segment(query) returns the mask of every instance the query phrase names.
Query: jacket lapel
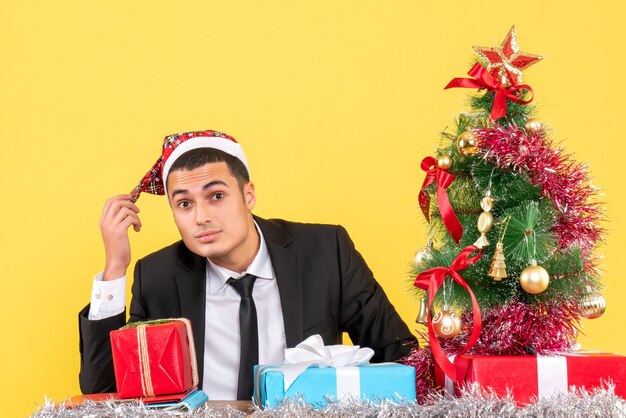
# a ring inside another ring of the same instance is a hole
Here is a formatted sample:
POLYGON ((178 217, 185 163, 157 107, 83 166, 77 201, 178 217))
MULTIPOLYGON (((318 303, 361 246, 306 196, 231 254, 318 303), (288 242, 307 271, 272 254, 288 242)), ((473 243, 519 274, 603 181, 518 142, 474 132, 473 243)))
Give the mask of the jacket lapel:
POLYGON ((303 340, 303 310, 302 287, 297 257, 297 251, 289 245, 294 240, 279 224, 256 217, 254 218, 263 233, 275 273, 279 291, 286 337, 287 347, 293 347, 303 340))
POLYGON ((191 320, 192 325, 199 377, 201 386, 203 374, 204 356, 206 285, 206 263, 205 258, 194 254, 188 250, 181 241, 179 264, 180 268, 175 273, 181 316, 191 320))

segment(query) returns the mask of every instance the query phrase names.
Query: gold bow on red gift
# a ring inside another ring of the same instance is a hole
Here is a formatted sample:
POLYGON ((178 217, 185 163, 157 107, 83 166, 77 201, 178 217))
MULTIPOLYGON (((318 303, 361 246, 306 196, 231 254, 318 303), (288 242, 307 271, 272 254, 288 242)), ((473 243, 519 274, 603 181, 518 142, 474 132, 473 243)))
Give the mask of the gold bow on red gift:
POLYGON ((445 267, 441 266, 420 273, 415 279, 414 286, 428 291, 428 327, 429 339, 434 358, 445 374, 456 382, 456 371, 452 363, 445 354, 438 341, 434 331, 431 319, 431 308, 435 295, 449 274, 455 282, 467 290, 470 295, 472 301, 473 317, 473 322, 472 331, 468 342, 464 348, 459 354, 465 353, 474 346, 478 340, 481 329, 481 320, 480 309, 474 294, 467 283, 458 272, 473 264, 480 259, 482 255, 482 251, 474 246, 468 246, 455 258, 450 267, 445 267), (476 256, 469 258, 470 254, 477 250, 479 252, 476 256))

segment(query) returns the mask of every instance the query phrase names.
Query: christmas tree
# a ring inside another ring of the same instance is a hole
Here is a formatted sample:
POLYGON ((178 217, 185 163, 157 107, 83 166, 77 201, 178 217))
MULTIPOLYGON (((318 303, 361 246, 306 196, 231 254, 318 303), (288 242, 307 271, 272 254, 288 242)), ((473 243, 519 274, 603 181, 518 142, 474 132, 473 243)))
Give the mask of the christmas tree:
POLYGON ((424 158, 421 167, 427 173, 418 199, 428 225, 428 244, 417 252, 414 266, 415 290, 422 303, 418 320, 429 328, 422 335, 428 342, 425 348, 415 350, 405 361, 417 368, 418 395, 432 388, 432 369, 435 361, 449 376, 455 372, 447 356, 466 352, 489 355, 516 355, 575 350, 580 319, 600 316, 604 310, 596 251, 603 232, 599 225, 602 217, 598 189, 592 185, 587 166, 576 162, 555 143, 547 126, 535 117, 532 87, 522 83, 522 71, 543 58, 519 51, 514 26, 498 48, 474 47, 478 57, 467 78, 455 78, 445 88, 478 88, 478 93, 470 98, 471 111, 457 116, 453 131, 443 132, 435 156, 424 158))

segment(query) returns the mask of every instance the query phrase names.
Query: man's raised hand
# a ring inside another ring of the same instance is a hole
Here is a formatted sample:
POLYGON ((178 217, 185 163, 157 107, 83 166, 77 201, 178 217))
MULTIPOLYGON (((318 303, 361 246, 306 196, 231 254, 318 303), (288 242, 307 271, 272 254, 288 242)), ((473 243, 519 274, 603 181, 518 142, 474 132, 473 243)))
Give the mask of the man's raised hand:
POLYGON ((99 223, 105 249, 106 259, 103 280, 112 280, 124 277, 131 260, 130 244, 128 234, 128 229, 132 225, 134 230, 138 232, 141 227, 141 222, 138 216, 139 209, 131 200, 131 194, 122 194, 114 197, 106 201, 103 209, 101 218, 99 223))

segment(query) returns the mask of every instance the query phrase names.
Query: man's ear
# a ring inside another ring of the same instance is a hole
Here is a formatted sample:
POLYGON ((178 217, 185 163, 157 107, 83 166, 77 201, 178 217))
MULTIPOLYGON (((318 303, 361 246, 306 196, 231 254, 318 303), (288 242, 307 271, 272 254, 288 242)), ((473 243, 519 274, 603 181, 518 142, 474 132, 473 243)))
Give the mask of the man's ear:
POLYGON ((243 194, 244 202, 246 206, 246 208, 250 211, 254 208, 256 203, 256 199, 255 188, 254 183, 250 182, 248 182, 243 188, 243 194))

